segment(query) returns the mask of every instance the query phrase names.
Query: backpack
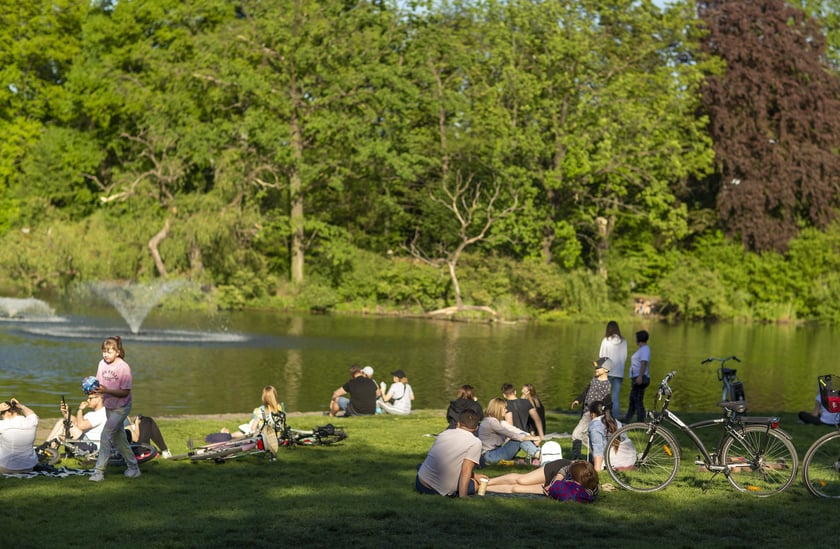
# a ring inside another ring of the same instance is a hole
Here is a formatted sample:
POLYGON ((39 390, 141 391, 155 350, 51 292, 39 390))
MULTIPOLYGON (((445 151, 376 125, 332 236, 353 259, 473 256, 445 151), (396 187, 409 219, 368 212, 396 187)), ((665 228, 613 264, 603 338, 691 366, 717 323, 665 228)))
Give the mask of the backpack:
POLYGON ((818 384, 822 406, 831 413, 836 413, 840 412, 840 392, 832 386, 832 375, 827 374, 827 375, 818 376, 818 384))

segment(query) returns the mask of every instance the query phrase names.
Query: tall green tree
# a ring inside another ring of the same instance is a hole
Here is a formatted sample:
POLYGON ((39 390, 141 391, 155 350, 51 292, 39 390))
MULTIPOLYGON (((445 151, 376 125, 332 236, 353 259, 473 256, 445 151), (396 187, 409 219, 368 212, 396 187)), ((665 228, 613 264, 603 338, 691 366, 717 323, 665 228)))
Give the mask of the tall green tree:
POLYGON ((67 93, 64 84, 80 46, 82 19, 86 8, 84 3, 74 0, 18 2, 2 0, 0 6, 0 131, 0 235, 21 215, 27 216, 27 208, 20 206, 20 193, 28 188, 27 178, 23 177, 24 162, 29 154, 30 163, 38 161, 39 156, 31 152, 47 127, 60 117, 67 93))
MULTIPOLYGON (((391 164, 382 133, 384 112, 378 95, 390 93, 394 67, 398 66, 394 15, 377 3, 303 0, 268 2, 246 0, 238 4, 236 18, 214 35, 215 45, 207 43, 211 53, 202 75, 216 84, 213 100, 227 103, 232 132, 225 151, 228 168, 243 175, 244 183, 261 192, 263 209, 278 225, 287 227, 290 279, 296 284, 303 284, 306 248, 325 243, 331 233, 329 209, 332 204, 342 203, 344 190, 356 188, 376 171, 370 166, 391 164)), ((362 196, 368 201, 375 193, 362 196)))

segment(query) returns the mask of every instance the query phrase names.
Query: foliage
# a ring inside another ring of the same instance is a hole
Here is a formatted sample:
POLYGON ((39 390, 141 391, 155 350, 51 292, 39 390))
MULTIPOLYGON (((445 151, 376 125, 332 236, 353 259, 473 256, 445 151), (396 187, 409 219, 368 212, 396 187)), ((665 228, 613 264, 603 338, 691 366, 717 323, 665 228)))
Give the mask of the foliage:
POLYGON ((730 235, 738 237, 748 249, 784 251, 803 223, 823 229, 834 216, 834 208, 840 205, 837 182, 840 177, 840 138, 831 121, 840 118, 840 81, 824 65, 825 38, 814 20, 782 0, 768 0, 763 2, 735 1, 698 1, 699 13, 710 31, 703 45, 708 54, 720 56, 728 63, 725 75, 707 77, 703 104, 711 119, 710 132, 715 142, 717 173, 717 205, 719 218, 730 235))
MULTIPOLYGON (((0 77, 0 287, 15 294, 60 293, 92 280, 183 277, 207 289, 200 294, 220 308, 265 307, 422 313, 454 304, 484 306, 518 317, 597 318, 627 310, 636 296, 658 297, 674 318, 805 319, 837 322, 837 227, 828 224, 836 196, 836 75, 825 69, 820 27, 775 0, 761 14, 748 2, 698 2, 708 22, 698 19, 691 1, 670 3, 666 8, 632 0, 383 2, 331 0, 90 2, 36 0, 23 4, 0 0, 0 77), (718 9, 730 14, 728 22, 751 21, 750 34, 713 22, 718 9), (773 45, 773 53, 746 39, 773 45)), ((836 1, 801 0, 821 20, 834 52, 836 1)))

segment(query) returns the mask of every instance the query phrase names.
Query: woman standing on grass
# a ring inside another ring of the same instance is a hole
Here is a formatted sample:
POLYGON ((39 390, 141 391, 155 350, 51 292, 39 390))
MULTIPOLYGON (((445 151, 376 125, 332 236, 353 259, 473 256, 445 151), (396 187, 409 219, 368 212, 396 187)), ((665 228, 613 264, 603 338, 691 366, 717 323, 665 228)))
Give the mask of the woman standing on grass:
POLYGON ((132 374, 130 366, 124 361, 125 353, 120 336, 106 338, 101 347, 102 359, 99 364, 96 377, 100 386, 92 392, 102 396, 107 418, 103 429, 99 452, 94 472, 88 480, 96 482, 103 481, 106 467, 111 454, 111 449, 115 445, 128 466, 124 474, 130 478, 139 477, 141 473, 135 456, 129 445, 124 426, 132 405, 132 374))
POLYGON ((612 365, 608 378, 610 382, 612 400, 613 416, 618 416, 620 412, 619 398, 623 381, 625 366, 627 355, 627 341, 621 334, 617 321, 609 321, 606 326, 605 335, 601 343, 598 357, 605 357, 610 358, 612 365))

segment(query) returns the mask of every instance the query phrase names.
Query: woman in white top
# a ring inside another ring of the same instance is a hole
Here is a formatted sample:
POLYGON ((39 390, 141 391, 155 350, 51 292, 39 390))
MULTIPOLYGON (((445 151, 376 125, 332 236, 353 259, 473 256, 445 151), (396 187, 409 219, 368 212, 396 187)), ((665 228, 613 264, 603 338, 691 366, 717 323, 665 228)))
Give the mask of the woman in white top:
POLYGON ((34 447, 38 422, 38 416, 30 409, 13 398, 8 401, 0 403, 0 473, 22 473, 29 472, 36 466, 38 462, 34 447))
POLYGON ((606 326, 605 335, 601 343, 598 357, 608 357, 612 362, 612 367, 608 377, 611 387, 611 391, 613 412, 613 416, 617 416, 620 412, 619 401, 628 349, 626 340, 621 334, 617 321, 609 321, 606 326))
POLYGON ((383 413, 398 415, 408 415, 411 411, 411 402, 414 398, 414 394, 412 389, 403 370, 397 370, 391 373, 393 377, 393 382, 388 391, 383 394, 382 400, 378 403, 383 413))

